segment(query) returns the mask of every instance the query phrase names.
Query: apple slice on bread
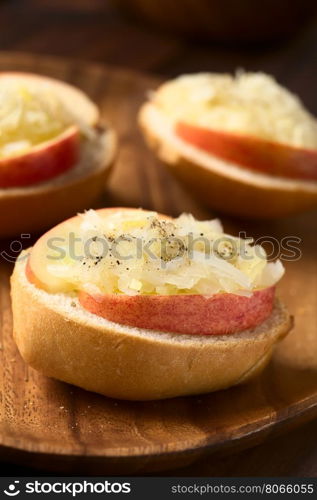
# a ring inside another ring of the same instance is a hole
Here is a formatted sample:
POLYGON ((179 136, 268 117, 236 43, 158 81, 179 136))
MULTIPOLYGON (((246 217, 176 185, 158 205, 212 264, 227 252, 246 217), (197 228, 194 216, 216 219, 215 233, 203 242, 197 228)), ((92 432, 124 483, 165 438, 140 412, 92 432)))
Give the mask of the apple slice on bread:
POLYGON ((275 217, 300 212, 317 206, 317 121, 303 106, 297 97, 279 85, 270 76, 259 73, 239 73, 235 76, 203 73, 194 75, 186 75, 167 82, 158 88, 140 110, 139 121, 148 143, 171 170, 190 190, 212 207, 231 214, 252 217, 275 217))
POLYGON ((134 209, 114 208, 87 212, 61 223, 42 236, 29 251, 23 253, 17 261, 12 279, 12 292, 15 339, 23 358, 32 366, 47 375, 108 396, 126 399, 155 399, 212 391, 243 382, 261 371, 270 358, 274 344, 287 334, 291 326, 290 316, 275 296, 275 285, 284 273, 281 262, 269 263, 262 247, 224 233, 218 220, 198 221, 186 213, 175 219, 152 212, 134 209))
POLYGON ((8 236, 23 232, 38 230, 90 205, 103 189, 103 183, 109 172, 116 148, 114 132, 110 128, 104 129, 100 126, 100 114, 97 107, 84 92, 66 83, 44 76, 25 73, 3 72, 0 76, 0 126, 1 130, 0 143, 0 236, 8 236))

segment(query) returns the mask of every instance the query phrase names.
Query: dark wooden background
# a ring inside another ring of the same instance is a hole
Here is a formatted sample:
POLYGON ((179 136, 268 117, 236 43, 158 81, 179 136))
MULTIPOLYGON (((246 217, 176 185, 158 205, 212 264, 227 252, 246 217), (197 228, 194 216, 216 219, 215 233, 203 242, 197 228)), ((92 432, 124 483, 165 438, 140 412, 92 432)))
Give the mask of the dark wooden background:
MULTIPOLYGON (((313 113, 317 114, 317 20, 312 20, 310 24, 290 40, 278 44, 245 46, 233 46, 184 40, 125 19, 113 9, 107 0, 0 0, 0 49, 54 55, 127 67, 168 77, 186 72, 201 71, 232 71, 238 68, 266 71, 275 75, 279 81, 298 94, 313 113)), ((186 469, 170 472, 170 475, 197 476, 317 476, 317 422, 312 422, 302 428, 252 449, 224 457, 210 457, 186 469)), ((27 469, 6 463, 1 465, 2 475, 30 475, 39 473, 31 468, 27 469)))

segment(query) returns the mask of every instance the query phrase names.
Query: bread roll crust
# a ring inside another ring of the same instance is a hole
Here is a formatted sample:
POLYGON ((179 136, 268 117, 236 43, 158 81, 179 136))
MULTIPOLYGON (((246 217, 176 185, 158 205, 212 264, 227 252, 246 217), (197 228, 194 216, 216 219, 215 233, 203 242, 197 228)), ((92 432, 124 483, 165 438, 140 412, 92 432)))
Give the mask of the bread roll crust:
POLYGON ((220 336, 196 336, 157 332, 128 327, 113 323, 83 310, 76 298, 61 294, 50 294, 37 288, 26 279, 25 270, 27 255, 25 251, 16 264, 11 280, 12 303, 14 326, 14 337, 23 359, 35 369, 46 375, 110 397, 131 400, 147 400, 169 398, 176 396, 205 393, 225 388, 248 380, 262 370, 270 358, 274 344, 286 335, 291 328, 292 320, 284 306, 277 299, 271 317, 255 329, 232 335, 220 336))

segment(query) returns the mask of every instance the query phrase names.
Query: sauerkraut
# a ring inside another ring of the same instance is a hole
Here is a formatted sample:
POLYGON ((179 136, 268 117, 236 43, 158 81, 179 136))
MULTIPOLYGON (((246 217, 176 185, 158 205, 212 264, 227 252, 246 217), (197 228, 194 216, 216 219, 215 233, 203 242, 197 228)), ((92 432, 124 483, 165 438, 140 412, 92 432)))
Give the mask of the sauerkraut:
POLYGON ((56 137, 72 124, 73 120, 72 114, 66 109, 64 105, 57 96, 43 85, 43 88, 36 86, 18 82, 15 84, 0 80, 0 157, 9 157, 21 154, 30 149, 31 147, 56 137))
POLYGON ((246 134, 272 141, 309 149, 317 149, 317 121, 303 106, 299 98, 281 86, 270 76, 263 73, 248 73, 240 71, 234 76, 227 74, 202 73, 182 76, 163 84, 152 96, 153 102, 167 115, 175 122, 180 121, 207 128, 246 134))
MULTIPOLYGON (((283 275, 284 270, 280 261, 268 262, 263 248, 258 245, 252 245, 251 241, 224 234, 221 224, 218 220, 202 221, 195 220, 192 215, 184 214, 175 219, 163 218, 156 213, 139 210, 125 212, 117 210, 104 216, 94 210, 90 210, 80 216, 80 220, 72 232, 59 239, 57 247, 53 250, 51 245, 45 264, 50 275, 58 280, 58 291, 76 291, 84 290, 91 294, 121 293, 130 295, 141 294, 197 294, 210 295, 223 292, 250 295, 254 290, 274 285, 283 275)), ((62 236, 56 232, 52 237, 62 236)))

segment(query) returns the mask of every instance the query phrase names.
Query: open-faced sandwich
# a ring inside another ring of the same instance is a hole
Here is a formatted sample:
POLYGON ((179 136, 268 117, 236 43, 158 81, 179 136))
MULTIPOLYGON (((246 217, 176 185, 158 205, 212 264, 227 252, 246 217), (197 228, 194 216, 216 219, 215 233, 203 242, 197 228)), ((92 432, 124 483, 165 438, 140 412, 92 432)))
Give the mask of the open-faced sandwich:
POLYGON ((80 90, 68 84, 44 76, 22 73, 5 73, 0 73, 0 237, 35 231, 56 223, 77 212, 91 206, 96 197, 103 191, 105 180, 110 171, 116 148, 116 137, 111 129, 100 124, 100 114, 96 105, 80 90))
POLYGON ((149 96, 149 100, 141 108, 139 117, 141 126, 149 145, 179 179, 210 206, 230 214, 252 217, 271 217, 282 216, 317 207, 317 121, 303 106, 299 99, 281 86, 270 76, 260 73, 246 73, 240 72, 235 75, 204 73, 181 76, 162 85, 149 96))
POLYGON ((275 285, 284 272, 280 261, 268 262, 263 248, 243 239, 224 234, 219 220, 199 221, 186 213, 175 219, 144 210, 113 208, 87 212, 61 223, 42 236, 32 248, 22 253, 16 264, 12 278, 12 299, 15 340, 24 360, 45 375, 112 397, 134 400, 146 400, 209 392, 244 382, 260 372, 270 359, 274 345, 287 334, 291 326, 291 319, 286 309, 275 296, 275 285))

